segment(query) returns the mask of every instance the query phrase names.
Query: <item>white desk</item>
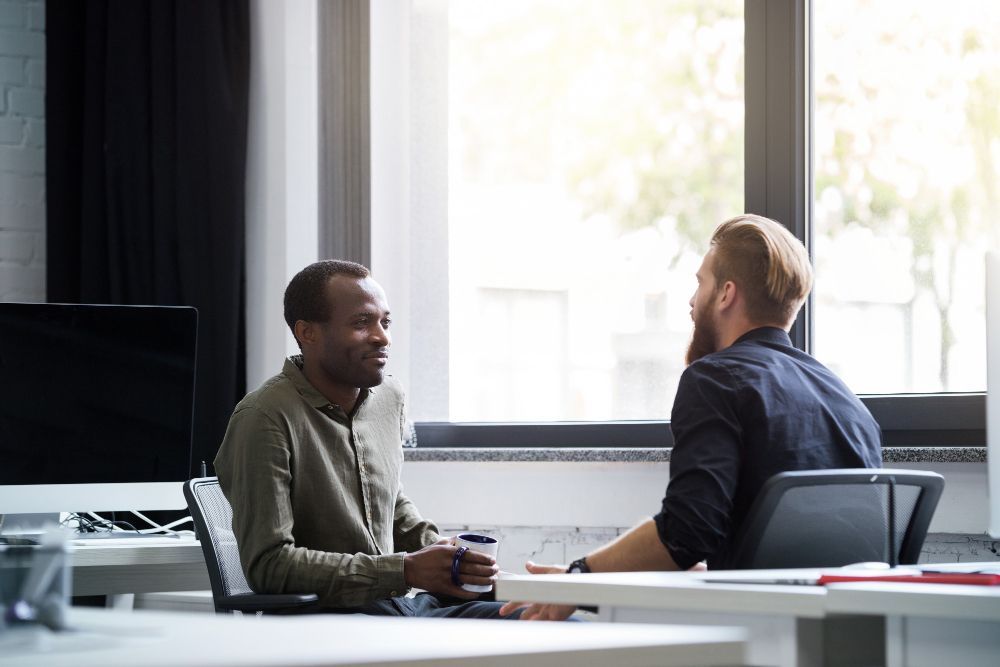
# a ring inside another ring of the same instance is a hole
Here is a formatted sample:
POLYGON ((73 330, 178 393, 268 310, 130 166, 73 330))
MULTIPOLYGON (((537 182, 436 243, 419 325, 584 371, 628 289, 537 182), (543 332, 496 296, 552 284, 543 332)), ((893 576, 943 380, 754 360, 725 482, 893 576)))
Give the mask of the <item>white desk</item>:
MULTIPOLYGON (((616 621, 736 625, 749 631, 748 661, 756 665, 832 665, 885 664, 895 667, 912 667, 998 663, 1000 654, 1000 587, 991 587, 869 582, 835 584, 824 587, 756 584, 710 583, 710 579, 778 579, 815 577, 819 570, 659 573, 651 572, 600 574, 512 576, 498 582, 498 595, 505 598, 567 604, 599 605, 601 620, 616 621)), ((936 569, 969 570, 971 563, 932 566, 936 569)))
POLYGON ((965 586, 867 582, 838 584, 828 588, 827 609, 829 613, 883 616, 886 624, 886 664, 892 667, 916 667, 948 665, 987 665, 1000 663, 1000 590, 993 586, 965 586))
POLYGON ((0 634, 0 665, 21 667, 160 666, 216 667, 241 665, 254 667, 367 665, 372 666, 449 665, 501 666, 610 665, 617 667, 687 665, 744 665, 744 631, 731 628, 663 627, 582 623, 532 623, 496 620, 467 620, 318 615, 291 617, 231 617, 196 614, 141 612, 128 613, 95 609, 73 609, 71 618, 82 632, 54 634, 38 627, 0 634))
POLYGON ((84 546, 73 545, 73 595, 113 595, 151 592, 205 590, 211 588, 200 543, 192 539, 103 540, 84 546))
POLYGON ((773 579, 815 576, 818 570, 789 570, 785 571, 673 573, 650 572, 562 575, 523 575, 507 577, 498 582, 498 596, 504 599, 600 606, 599 620, 644 623, 685 623, 744 627, 749 631, 748 661, 753 664, 790 666, 879 664, 884 654, 884 625, 881 620, 854 616, 830 616, 826 609, 827 590, 821 587, 788 585, 709 583, 710 579, 721 577, 773 579))

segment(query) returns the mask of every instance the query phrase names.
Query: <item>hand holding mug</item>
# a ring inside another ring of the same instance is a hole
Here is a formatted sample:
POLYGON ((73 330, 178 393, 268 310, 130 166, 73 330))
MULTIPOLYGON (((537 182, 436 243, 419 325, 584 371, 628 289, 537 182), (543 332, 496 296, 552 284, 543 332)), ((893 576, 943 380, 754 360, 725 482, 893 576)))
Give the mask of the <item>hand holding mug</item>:
POLYGON ((456 555, 459 550, 450 539, 443 539, 438 542, 404 556, 404 577, 407 585, 427 591, 470 600, 478 597, 478 592, 471 591, 453 583, 453 570, 457 567, 455 575, 462 584, 485 587, 484 590, 489 590, 496 579, 498 568, 493 557, 488 554, 475 551, 466 551, 461 558, 456 559, 456 555))
POLYGON ((461 564, 469 552, 488 555, 494 563, 498 552, 499 543, 495 538, 485 535, 473 533, 462 533, 452 539, 457 548, 452 568, 453 574, 453 583, 461 586, 464 590, 479 593, 489 592, 493 587, 492 581, 488 584, 482 584, 464 577, 462 573, 461 564))

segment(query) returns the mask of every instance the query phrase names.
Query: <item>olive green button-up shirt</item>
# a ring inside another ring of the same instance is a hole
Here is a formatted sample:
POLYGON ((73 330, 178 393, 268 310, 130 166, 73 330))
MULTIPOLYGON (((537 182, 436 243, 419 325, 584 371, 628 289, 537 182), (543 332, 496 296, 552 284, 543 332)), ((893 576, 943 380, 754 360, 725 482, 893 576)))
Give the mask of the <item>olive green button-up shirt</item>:
POLYGON ((356 607, 378 599, 405 594, 402 557, 440 539, 436 527, 424 519, 402 491, 400 480, 405 412, 402 388, 390 376, 379 386, 362 391, 352 415, 326 400, 306 379, 301 370, 301 356, 287 358, 282 372, 245 397, 236 407, 214 464, 221 486, 233 509, 233 527, 247 579, 254 591, 265 593, 316 593, 325 606, 356 607))

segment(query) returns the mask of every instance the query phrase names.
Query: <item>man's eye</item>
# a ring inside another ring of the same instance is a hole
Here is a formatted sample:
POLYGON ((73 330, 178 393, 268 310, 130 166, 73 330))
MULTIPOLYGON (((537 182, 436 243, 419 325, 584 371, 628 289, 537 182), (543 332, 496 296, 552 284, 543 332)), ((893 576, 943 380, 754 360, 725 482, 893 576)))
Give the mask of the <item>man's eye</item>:
POLYGON ((383 328, 385 329, 389 328, 392 322, 393 321, 389 319, 385 319, 382 323, 383 328))

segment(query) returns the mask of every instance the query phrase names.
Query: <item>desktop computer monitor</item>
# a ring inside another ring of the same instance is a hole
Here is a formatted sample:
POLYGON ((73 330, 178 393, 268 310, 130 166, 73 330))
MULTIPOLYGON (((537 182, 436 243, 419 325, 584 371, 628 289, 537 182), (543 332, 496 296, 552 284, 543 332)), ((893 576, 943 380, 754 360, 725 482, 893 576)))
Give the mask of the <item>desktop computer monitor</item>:
POLYGON ((190 477, 197 327, 197 310, 181 307, 0 303, 0 514, 43 513, 78 511, 184 509, 182 482, 190 477))
POLYGON ((989 513, 989 534, 994 538, 1000 538, 1000 252, 993 251, 986 254, 986 339, 987 373, 986 417, 989 513))

